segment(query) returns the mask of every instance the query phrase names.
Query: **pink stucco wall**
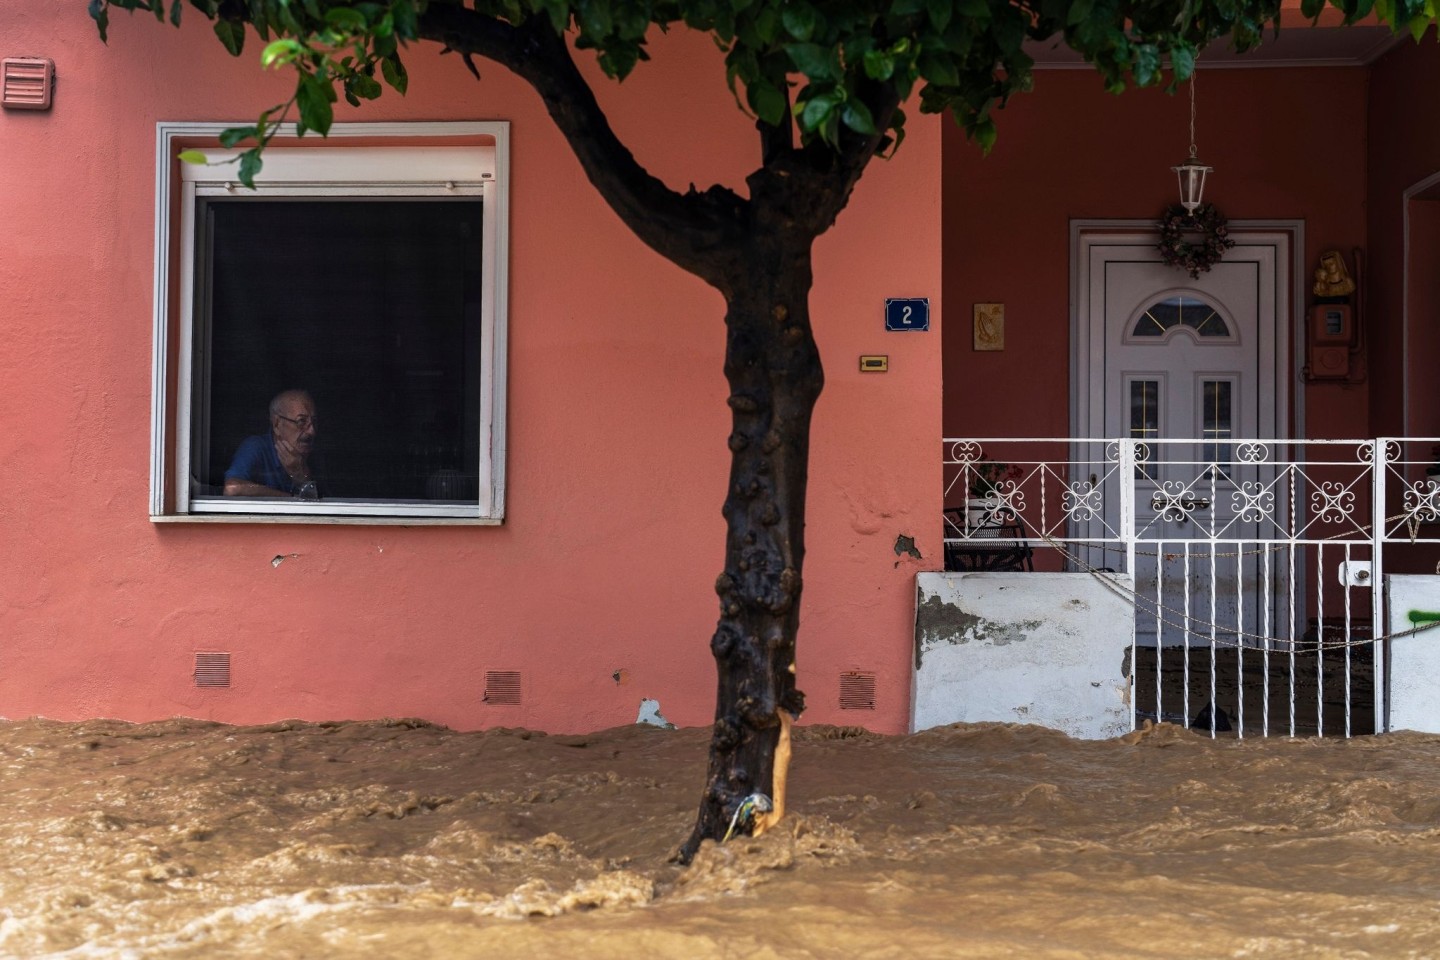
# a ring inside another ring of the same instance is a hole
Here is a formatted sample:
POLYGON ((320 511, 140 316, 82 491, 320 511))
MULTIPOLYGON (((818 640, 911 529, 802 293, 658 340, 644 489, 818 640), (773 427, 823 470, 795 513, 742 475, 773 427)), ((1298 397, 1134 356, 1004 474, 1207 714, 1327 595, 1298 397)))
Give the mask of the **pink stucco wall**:
MULTIPOLYGON (((495 66, 476 84, 457 60, 427 47, 410 55, 411 95, 337 113, 338 120, 503 119, 513 122, 507 521, 499 528, 150 523, 147 517, 155 130, 157 120, 243 120, 285 95, 285 79, 260 75, 257 48, 231 60, 196 17, 180 33, 143 18, 117 17, 108 49, 100 44, 80 2, 0 4, 0 56, 51 56, 60 79, 51 112, 0 112, 0 291, 6 337, 0 374, 0 716, 157 718, 177 714, 231 721, 416 715, 464 729, 499 724, 577 731, 633 721, 642 696, 681 726, 709 723, 713 707, 714 578, 721 568, 727 424, 721 297, 641 245, 601 202, 529 89, 495 66), (235 683, 230 690, 196 690, 191 678, 195 650, 231 651, 235 683), (522 670, 523 705, 489 706, 480 701, 486 670, 522 670)), ((806 719, 901 731, 908 721, 915 571, 938 567, 940 391, 940 121, 914 117, 898 160, 874 163, 838 224, 818 245, 812 306, 828 377, 814 429, 799 681, 811 699, 806 719), (884 334, 881 312, 885 296, 931 296, 936 328, 928 334, 884 334), (875 712, 839 711, 838 674, 852 668, 877 674, 875 712), (859 375, 860 353, 888 353, 890 373, 859 375), (898 535, 914 536, 925 560, 895 554, 898 535)), ((754 131, 735 107, 710 40, 679 34, 657 44, 656 61, 601 97, 642 163, 674 185, 742 184, 757 155, 754 131)))
MULTIPOLYGON (((947 436, 1066 436, 1069 428, 1069 221, 1073 218, 1155 219, 1177 200, 1173 167, 1187 153, 1189 106, 1186 90, 1172 97, 1157 89, 1133 90, 1113 97, 1090 71, 1039 71, 1033 93, 1015 98, 999 115, 999 141, 988 158, 949 127, 945 132, 945 284, 950 313, 945 350, 945 427, 947 436), (982 353, 972 350, 969 311, 973 302, 1005 302, 1007 344, 1004 352, 982 353)), ((1365 67, 1207 70, 1202 66, 1197 88, 1197 137, 1200 156, 1215 168, 1205 194, 1229 219, 1304 220, 1306 275, 1326 249, 1350 250, 1365 243, 1366 105, 1367 75, 1365 67)), ((1325 383, 1302 387, 1306 433, 1317 438, 1367 435, 1367 385, 1325 383)))

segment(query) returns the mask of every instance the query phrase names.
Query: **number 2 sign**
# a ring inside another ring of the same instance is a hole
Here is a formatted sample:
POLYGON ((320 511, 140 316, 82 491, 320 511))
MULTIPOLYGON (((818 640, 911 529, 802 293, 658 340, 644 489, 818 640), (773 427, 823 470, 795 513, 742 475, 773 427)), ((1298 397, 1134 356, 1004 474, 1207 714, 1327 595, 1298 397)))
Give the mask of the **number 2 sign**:
POLYGON ((929 331, 929 298, 890 298, 886 300, 885 327, 886 331, 929 331))

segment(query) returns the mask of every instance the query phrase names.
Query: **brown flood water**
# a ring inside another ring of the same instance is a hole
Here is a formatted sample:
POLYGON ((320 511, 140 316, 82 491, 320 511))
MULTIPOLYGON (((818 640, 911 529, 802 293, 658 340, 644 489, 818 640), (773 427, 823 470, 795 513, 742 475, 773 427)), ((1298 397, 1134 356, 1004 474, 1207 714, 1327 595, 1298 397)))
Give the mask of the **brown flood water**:
POLYGON ((707 731, 630 727, 577 737, 499 730, 464 734, 410 720, 236 728, 190 720, 145 724, 0 722, 0 957, 529 958, 721 958, 1440 957, 1440 737, 1408 734, 1359 739, 1213 741, 1168 724, 1107 742, 1082 742, 1032 726, 962 725, 899 738, 824 727, 797 729, 790 815, 774 834, 704 848, 689 869, 666 862, 689 828, 703 777, 707 731))

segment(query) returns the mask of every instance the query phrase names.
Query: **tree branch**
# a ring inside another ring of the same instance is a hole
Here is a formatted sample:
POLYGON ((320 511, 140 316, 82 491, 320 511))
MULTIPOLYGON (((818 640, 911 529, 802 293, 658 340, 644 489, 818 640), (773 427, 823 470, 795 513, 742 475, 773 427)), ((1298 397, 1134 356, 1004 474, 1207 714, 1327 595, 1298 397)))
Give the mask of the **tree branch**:
POLYGON ((762 140, 766 149, 766 165, 748 178, 756 214, 761 215, 775 211, 780 218, 798 224, 814 238, 829 228, 844 208, 865 169, 886 141, 885 131, 899 103, 898 97, 889 85, 869 84, 862 93, 875 121, 876 133, 865 135, 843 129, 839 148, 833 147, 816 138, 802 148, 776 149, 776 136, 761 124, 762 140))
POLYGON ((566 42, 541 15, 517 26, 457 5, 430 4, 420 21, 420 35, 463 54, 483 56, 511 70, 534 87, 594 186, 623 222, 652 249, 725 292, 735 271, 729 269, 740 249, 747 202, 726 188, 715 186, 704 192, 678 193, 647 172, 615 134, 589 85, 577 69, 566 42))

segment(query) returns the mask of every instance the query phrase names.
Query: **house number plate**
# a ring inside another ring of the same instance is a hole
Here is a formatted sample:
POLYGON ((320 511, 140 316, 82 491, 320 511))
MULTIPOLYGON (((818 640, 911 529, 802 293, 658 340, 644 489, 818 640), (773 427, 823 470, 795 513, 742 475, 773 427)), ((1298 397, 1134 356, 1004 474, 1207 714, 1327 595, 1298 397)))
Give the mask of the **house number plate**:
POLYGON ((885 329, 892 332, 907 331, 929 331, 929 298, 890 298, 886 300, 885 329))

